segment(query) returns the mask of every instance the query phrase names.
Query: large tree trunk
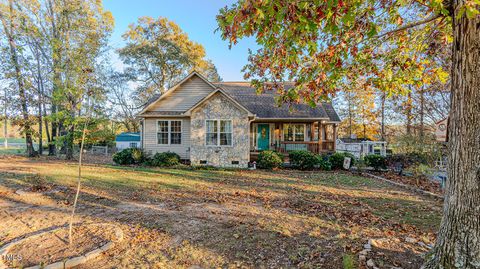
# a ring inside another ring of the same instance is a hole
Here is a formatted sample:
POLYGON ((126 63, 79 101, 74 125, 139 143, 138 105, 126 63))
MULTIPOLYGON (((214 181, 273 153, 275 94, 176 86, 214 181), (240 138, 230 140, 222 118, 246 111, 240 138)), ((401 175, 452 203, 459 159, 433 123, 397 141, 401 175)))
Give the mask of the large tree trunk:
MULTIPOLYGON (((454 40, 452 48, 452 64, 451 107, 448 134, 449 138, 448 173, 444 206, 444 213, 435 247, 433 251, 433 255, 426 263, 426 268, 480 268, 480 137, 479 133, 480 127, 480 16, 470 19, 465 16, 457 19, 453 14, 453 30, 454 40)), ((458 14, 458 8, 466 3, 462 1, 454 1, 454 14, 458 14)))

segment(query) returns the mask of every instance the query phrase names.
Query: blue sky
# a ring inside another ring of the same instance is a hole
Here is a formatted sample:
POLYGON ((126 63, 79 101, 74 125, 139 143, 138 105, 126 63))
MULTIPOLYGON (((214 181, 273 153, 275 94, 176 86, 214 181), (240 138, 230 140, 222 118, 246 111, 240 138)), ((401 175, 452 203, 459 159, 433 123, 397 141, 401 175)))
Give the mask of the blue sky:
MULTIPOLYGON (((126 30, 129 24, 134 23, 139 17, 146 16, 157 18, 161 16, 175 22, 189 35, 190 39, 204 45, 207 54, 207 58, 213 61, 224 81, 243 81, 242 67, 247 63, 248 52, 248 48, 254 49, 258 48, 253 38, 242 40, 235 46, 230 49, 228 47, 228 42, 222 40, 219 32, 213 33, 217 27, 216 18, 219 9, 235 1, 206 0, 104 0, 104 8, 112 12, 115 19, 115 28, 110 40, 110 45, 115 49, 122 47, 124 43, 121 36, 126 30)), ((112 56, 115 65, 122 66, 117 57, 112 56)))

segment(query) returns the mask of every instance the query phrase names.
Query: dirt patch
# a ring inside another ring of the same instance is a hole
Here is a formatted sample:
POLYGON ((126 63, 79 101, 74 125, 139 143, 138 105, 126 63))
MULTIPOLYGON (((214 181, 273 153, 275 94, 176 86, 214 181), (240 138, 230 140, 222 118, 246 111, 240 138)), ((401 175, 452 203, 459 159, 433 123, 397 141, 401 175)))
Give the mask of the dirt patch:
POLYGON ((101 247, 115 239, 115 226, 93 225, 74 226, 74 235, 73 242, 70 246, 68 239, 68 228, 66 227, 43 233, 37 236, 33 236, 13 246, 7 253, 13 254, 23 258, 14 262, 7 263, 8 266, 21 268, 29 266, 33 266, 42 264, 45 265, 60 261, 64 261, 69 258, 80 256, 90 251, 101 247))

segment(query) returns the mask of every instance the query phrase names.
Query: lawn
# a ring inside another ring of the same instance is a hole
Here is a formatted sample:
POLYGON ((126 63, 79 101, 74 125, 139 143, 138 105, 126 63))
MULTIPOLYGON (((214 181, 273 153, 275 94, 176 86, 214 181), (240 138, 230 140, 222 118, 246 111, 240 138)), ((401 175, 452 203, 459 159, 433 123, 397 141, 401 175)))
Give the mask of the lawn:
MULTIPOLYGON (((25 143, 25 138, 9 138, 7 139, 8 143, 25 143)), ((3 138, 2 136, 0 139, 0 144, 3 144, 5 140, 4 136, 3 138)))
MULTIPOLYGON (((146 267, 159 268, 188 268, 195 265, 204 268, 276 268, 280 267, 319 268, 362 268, 363 264, 358 262, 358 254, 370 238, 378 242, 368 254, 379 268, 418 268, 428 247, 433 241, 441 217, 441 203, 379 181, 341 172, 259 171, 219 171, 180 169, 149 169, 87 164, 83 170, 83 182, 78 221, 116 223, 126 232, 126 240, 101 258, 88 263, 83 267, 130 268, 146 267)), ((28 232, 66 223, 73 196, 73 188, 77 171, 74 163, 44 159, 31 160, 21 157, 4 157, 0 162, 0 218, 4 219, 0 225, 0 240, 5 243, 28 232), (15 190, 28 187, 34 184, 47 186, 51 191, 35 197, 16 195, 15 190)))

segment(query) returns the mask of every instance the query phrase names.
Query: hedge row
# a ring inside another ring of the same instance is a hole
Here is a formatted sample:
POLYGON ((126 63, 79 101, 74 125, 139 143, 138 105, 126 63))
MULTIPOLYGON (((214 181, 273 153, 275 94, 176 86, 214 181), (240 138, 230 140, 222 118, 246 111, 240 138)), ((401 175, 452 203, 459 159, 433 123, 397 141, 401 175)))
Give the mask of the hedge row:
POLYGON ((175 166, 180 164, 180 157, 178 154, 171 152, 156 153, 153 157, 146 156, 142 150, 133 148, 129 148, 118 152, 113 155, 113 161, 117 164, 122 165, 141 164, 149 166, 170 167, 175 166))
MULTIPOLYGON (((289 156, 290 162, 293 168, 303 170, 310 170, 315 168, 328 171, 334 169, 343 169, 343 163, 345 157, 351 157, 351 165, 354 165, 355 159, 353 155, 349 153, 335 153, 329 156, 324 155, 324 156, 312 153, 313 152, 302 150, 298 150, 289 152, 289 156)), ((274 151, 267 150, 259 153, 258 160, 257 164, 259 168, 268 169, 272 169, 280 167, 283 163, 284 156, 274 151)))

